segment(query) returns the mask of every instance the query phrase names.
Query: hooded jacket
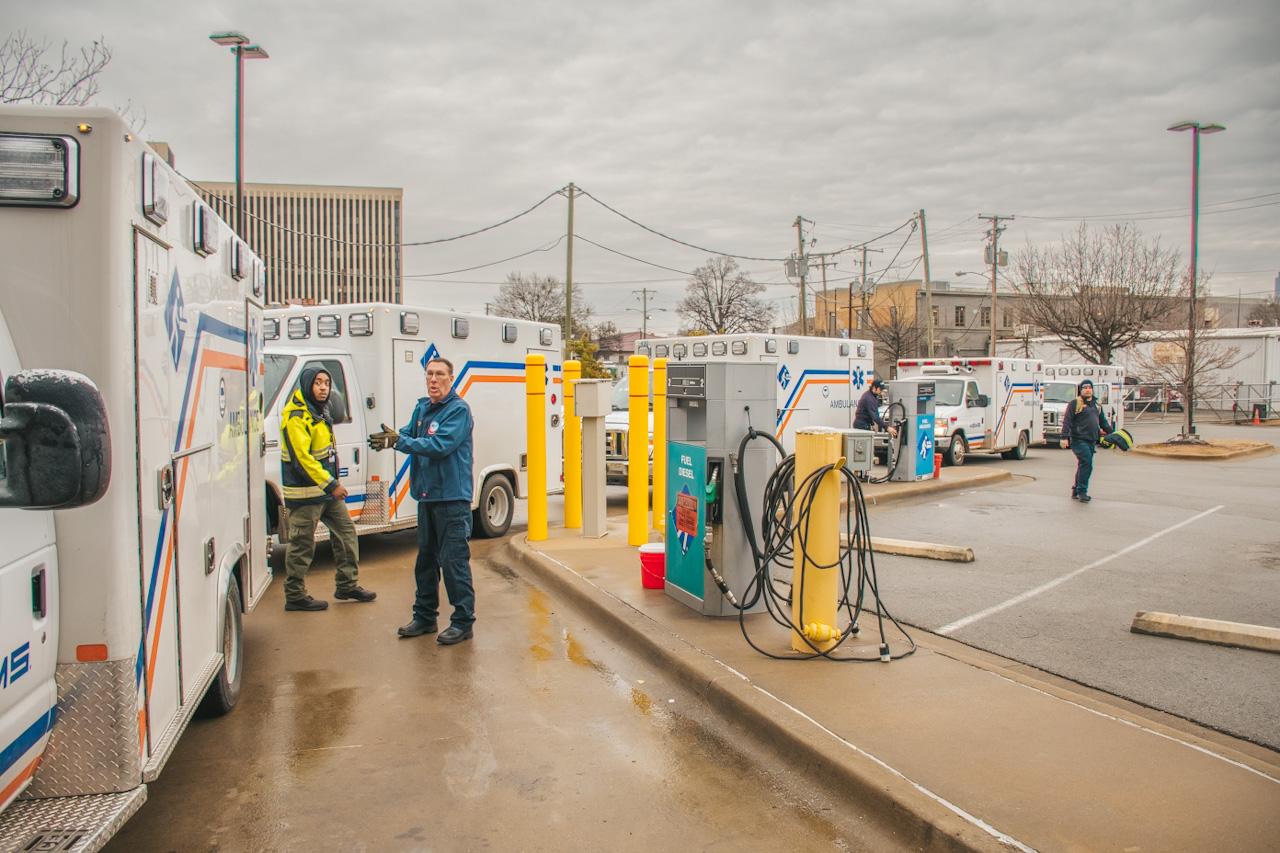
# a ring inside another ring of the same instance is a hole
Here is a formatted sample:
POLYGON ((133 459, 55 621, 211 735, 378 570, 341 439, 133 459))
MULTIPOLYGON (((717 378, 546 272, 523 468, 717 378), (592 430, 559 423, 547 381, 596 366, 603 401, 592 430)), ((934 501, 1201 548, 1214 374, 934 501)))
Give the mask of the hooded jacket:
POLYGON ((440 402, 434 404, 428 396, 419 400, 408 425, 398 431, 401 436, 394 449, 410 456, 410 488, 415 501, 443 501, 464 500, 471 503, 473 495, 472 450, 473 417, 467 404, 451 389, 440 402))
POLYGON ((1083 381, 1078 387, 1078 395, 1065 409, 1061 430, 1063 436, 1069 440, 1084 440, 1096 444, 1102 435, 1113 431, 1095 398, 1086 401, 1080 392, 1085 383, 1083 381))
POLYGON ((338 477, 338 460, 327 403, 321 404, 314 398, 313 385, 317 375, 330 373, 320 368, 308 367, 302 371, 299 389, 295 391, 282 413, 282 435, 281 460, 283 496, 287 508, 333 500, 332 493, 340 484, 338 477))

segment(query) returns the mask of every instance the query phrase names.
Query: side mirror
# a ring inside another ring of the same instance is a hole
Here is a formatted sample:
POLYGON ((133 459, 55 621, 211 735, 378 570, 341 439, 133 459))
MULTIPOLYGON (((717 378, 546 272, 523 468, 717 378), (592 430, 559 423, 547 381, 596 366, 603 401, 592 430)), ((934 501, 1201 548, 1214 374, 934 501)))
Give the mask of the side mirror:
POLYGON ((111 444, 105 404, 99 390, 88 377, 69 371, 23 371, 5 380, 3 405, 0 409, 0 507, 35 509, 65 509, 90 504, 101 498, 107 489, 111 471, 111 444))
POLYGON ((976 406, 980 408, 985 408, 989 405, 990 401, 988 395, 981 394, 976 397, 976 406))
POLYGON ((327 404, 328 413, 334 424, 350 422, 350 418, 344 396, 338 390, 332 389, 327 404))

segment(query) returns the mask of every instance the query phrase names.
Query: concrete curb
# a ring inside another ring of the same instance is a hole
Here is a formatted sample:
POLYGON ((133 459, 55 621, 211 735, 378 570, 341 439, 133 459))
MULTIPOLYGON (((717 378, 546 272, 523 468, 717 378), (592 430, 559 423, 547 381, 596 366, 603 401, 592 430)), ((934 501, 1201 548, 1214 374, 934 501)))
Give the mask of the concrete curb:
POLYGON ((776 759, 806 778, 823 779, 826 790, 845 799, 855 814, 872 823, 899 848, 942 853, 1004 853, 1011 849, 973 820, 967 820, 929 792, 752 683, 746 677, 693 646, 656 621, 549 556, 533 549, 523 537, 512 537, 507 546, 514 560, 532 572, 537 581, 581 610, 598 627, 659 666, 724 717, 727 723, 753 736, 776 759))
POLYGON ((873 536, 870 541, 874 552, 887 554, 918 557, 946 561, 969 563, 975 560, 973 549, 965 547, 877 537, 873 536))
POLYGON ((1250 625, 1241 623, 1200 618, 1160 612, 1140 612, 1135 615, 1130 632, 1217 644, 1280 654, 1280 628, 1250 625))
POLYGON ((1012 474, 1004 469, 996 469, 959 480, 940 478, 902 484, 885 494, 870 494, 864 489, 864 496, 866 503, 873 506, 900 500, 969 488, 981 487, 1012 479, 1012 474))
POLYGON ((1263 444, 1262 446, 1238 450, 1224 451, 1211 455, 1182 455, 1175 451, 1166 452, 1161 450, 1146 449, 1140 445, 1131 449, 1131 453, 1148 458, 1169 459, 1181 461, 1201 462, 1225 461, 1256 456, 1270 455, 1276 451, 1276 446, 1269 444, 1263 444))

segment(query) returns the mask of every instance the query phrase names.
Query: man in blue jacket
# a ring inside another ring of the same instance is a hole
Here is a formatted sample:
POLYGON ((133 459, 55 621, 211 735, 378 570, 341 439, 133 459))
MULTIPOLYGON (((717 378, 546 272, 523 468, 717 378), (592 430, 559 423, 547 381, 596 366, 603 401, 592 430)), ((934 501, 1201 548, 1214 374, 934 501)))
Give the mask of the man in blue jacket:
POLYGON ((453 390, 453 364, 438 356, 426 364, 427 397, 419 399, 409 424, 396 433, 389 430, 369 437, 369 444, 375 451, 391 447, 410 456, 410 492, 418 504, 418 553, 415 566, 416 592, 412 620, 398 629, 399 636, 408 638, 436 632, 441 577, 453 611, 449 627, 437 636, 437 643, 450 646, 473 637, 474 593, 469 558, 473 492, 472 451, 473 418, 468 406, 453 390))
POLYGON ((1086 378, 1079 384, 1077 397, 1067 404, 1063 417, 1061 447, 1070 447, 1078 459, 1077 471, 1072 491, 1072 498, 1086 504, 1092 500, 1087 492, 1092 469, 1095 447, 1103 434, 1114 432, 1095 399, 1093 383, 1086 378))

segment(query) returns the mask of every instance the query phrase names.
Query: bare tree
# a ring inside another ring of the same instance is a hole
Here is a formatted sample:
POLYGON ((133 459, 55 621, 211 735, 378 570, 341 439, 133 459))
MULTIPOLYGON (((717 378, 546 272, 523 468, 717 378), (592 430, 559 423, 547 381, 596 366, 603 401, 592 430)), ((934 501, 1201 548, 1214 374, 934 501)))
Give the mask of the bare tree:
POLYGON ((1186 293, 1187 283, 1179 251, 1161 247, 1158 237, 1149 242, 1135 226, 1120 223, 1092 233, 1083 222, 1074 233, 1063 236, 1060 244, 1046 248, 1028 246, 1016 254, 1013 286, 1022 297, 1023 319, 1056 336, 1091 363, 1109 364, 1113 351, 1144 339, 1146 330, 1165 327, 1183 303, 1171 298, 1186 293))
POLYGON ((863 317, 863 325, 858 331, 860 336, 864 333, 875 342, 877 360, 886 365, 894 365, 898 360, 919 354, 925 338, 923 317, 917 317, 916 290, 910 287, 890 286, 882 288, 863 317))
POLYGON ((701 329, 714 334, 728 334, 765 331, 769 329, 775 308, 756 295, 765 292, 765 287, 751 280, 738 266, 735 260, 726 256, 707 259, 707 264, 694 270, 678 310, 690 329, 701 329))
POLYGON ((80 48, 78 57, 65 40, 59 57, 50 56, 51 43, 30 38, 25 31, 19 30, 0 44, 0 103, 31 103, 45 105, 84 105, 99 93, 98 76, 112 59, 112 52, 101 38, 87 48, 80 48))
POLYGON ((1280 294, 1252 308, 1247 318, 1250 325, 1273 326, 1280 326, 1280 294))
POLYGON ((1201 388, 1216 380, 1221 384, 1220 371, 1227 371, 1245 359, 1239 348, 1218 343, 1200 333, 1195 335, 1194 364, 1188 358, 1189 332, 1184 329, 1162 333, 1154 340, 1150 353, 1134 351, 1133 363, 1148 380, 1163 383, 1178 389, 1182 396, 1184 408, 1189 410, 1192 406, 1188 387, 1201 388))
MULTIPOLYGON (((554 276, 517 273, 508 273, 507 280, 500 287, 494 306, 499 315, 542 322, 559 324, 565 337, 573 337, 565 328, 565 285, 554 276)), ((576 329, 585 329, 592 314, 592 308, 581 295, 579 286, 575 284, 573 288, 573 324, 576 329)))
POLYGON ((608 352, 615 352, 620 350, 622 345, 622 333, 615 323, 611 321, 603 321, 590 330, 591 339, 597 344, 598 350, 608 352))

